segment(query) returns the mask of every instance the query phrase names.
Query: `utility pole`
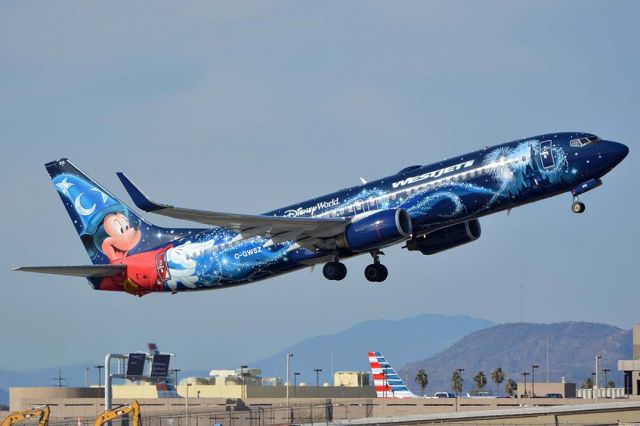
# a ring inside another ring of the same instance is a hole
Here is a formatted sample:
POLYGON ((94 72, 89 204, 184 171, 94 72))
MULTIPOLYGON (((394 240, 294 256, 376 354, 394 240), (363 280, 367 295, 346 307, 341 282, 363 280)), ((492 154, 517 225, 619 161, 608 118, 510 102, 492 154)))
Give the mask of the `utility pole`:
POLYGON ((299 377, 301 373, 299 372, 294 372, 294 398, 297 398, 297 381, 298 375, 299 377))
POLYGON ((535 398, 535 369, 539 368, 539 365, 532 365, 532 397, 535 398))
POLYGON ((173 369, 174 377, 174 382, 177 392, 178 380, 178 373, 181 372, 181 369, 173 369))
POLYGON ((104 365, 98 365, 94 366, 98 371, 98 395, 99 399, 102 395, 102 391, 101 389, 102 385, 101 384, 102 372, 101 372, 104 367, 104 365))
POLYGON ((61 376, 61 371, 59 368, 58 371, 57 377, 53 378, 57 383, 57 387, 63 387, 62 382, 66 380, 65 378, 61 376))
POLYGON ((546 338, 546 380, 548 384, 550 381, 550 377, 549 370, 550 372, 549 360, 549 336, 547 333, 546 338))
POLYGON ((612 371, 611 370, 606 368, 602 370, 604 374, 604 380, 605 394, 605 398, 607 398, 608 382, 608 372, 612 371))
POLYGON ((248 366, 246 365, 241 365, 241 380, 242 384, 241 395, 242 398, 246 398, 245 374, 244 370, 248 368, 248 366))
POLYGON ((90 368, 89 367, 85 367, 84 370, 84 386, 86 389, 89 385, 88 384, 88 377, 90 368))
POLYGON ((598 376, 599 368, 599 360, 601 359, 601 355, 597 354, 595 357, 595 382, 593 387, 595 398, 595 402, 598 403, 599 394, 599 374, 598 376))
POLYGON ((314 371, 316 374, 316 391, 318 398, 320 395, 319 378, 319 373, 323 371, 322 369, 315 368, 314 371))
POLYGON ((286 400, 287 410, 289 407, 289 380, 290 360, 293 356, 293 353, 286 353, 286 380, 285 384, 286 390, 286 400))
POLYGON ((187 383, 186 386, 186 391, 185 408, 185 412, 186 426, 189 426, 189 387, 193 384, 191 383, 187 383))
POLYGON ((524 379, 524 390, 523 397, 527 397, 527 377, 530 373, 526 372, 522 372, 521 375, 523 375, 524 379))

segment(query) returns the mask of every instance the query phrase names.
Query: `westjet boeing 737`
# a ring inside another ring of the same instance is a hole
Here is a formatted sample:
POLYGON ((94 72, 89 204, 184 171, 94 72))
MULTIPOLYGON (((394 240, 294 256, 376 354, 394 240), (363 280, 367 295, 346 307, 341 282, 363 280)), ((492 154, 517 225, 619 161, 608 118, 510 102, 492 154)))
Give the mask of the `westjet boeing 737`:
POLYGON ((233 214, 181 208, 152 201, 121 172, 118 176, 137 207, 144 211, 203 224, 206 228, 162 228, 147 222, 66 159, 46 163, 46 168, 93 264, 83 266, 20 267, 16 270, 86 277, 94 289, 126 292, 140 296, 154 292, 176 292, 220 288, 249 283, 324 262, 323 273, 328 280, 343 280, 348 273, 342 259, 368 253, 374 261, 364 270, 367 281, 380 282, 387 278, 387 268, 380 263, 381 248, 404 242, 407 250, 430 255, 473 241, 480 237, 480 217, 567 192, 573 195, 572 211, 583 213, 586 207, 577 197, 601 185, 600 179, 628 155, 628 147, 585 133, 555 133, 524 139, 484 149, 427 166, 410 166, 393 175, 259 215, 233 214))

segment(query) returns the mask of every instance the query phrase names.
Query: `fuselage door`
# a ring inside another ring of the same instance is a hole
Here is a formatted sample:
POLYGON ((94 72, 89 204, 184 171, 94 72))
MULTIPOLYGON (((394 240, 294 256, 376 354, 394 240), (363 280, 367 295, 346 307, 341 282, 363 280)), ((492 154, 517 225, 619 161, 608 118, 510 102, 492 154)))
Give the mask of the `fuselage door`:
POLYGON ((548 140, 540 143, 540 156, 542 165, 544 169, 548 169, 554 167, 555 163, 552 151, 552 140, 548 140))

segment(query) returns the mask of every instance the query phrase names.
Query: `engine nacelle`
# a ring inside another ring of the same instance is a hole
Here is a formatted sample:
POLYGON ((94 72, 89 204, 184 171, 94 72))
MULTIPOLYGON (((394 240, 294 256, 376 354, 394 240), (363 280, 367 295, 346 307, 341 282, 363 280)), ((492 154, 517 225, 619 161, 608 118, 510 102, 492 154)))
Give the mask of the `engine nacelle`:
POLYGON ((355 251, 366 251, 387 245, 401 240, 411 235, 412 229, 411 219, 407 211, 403 209, 398 209, 394 210, 386 210, 374 213, 350 224, 346 229, 345 233, 336 240, 339 247, 349 249, 355 251))
POLYGON ((409 240, 406 246, 408 250, 413 251, 418 250, 425 255, 431 255, 474 241, 478 239, 481 235, 481 228, 478 218, 473 220, 438 230, 420 237, 409 240))

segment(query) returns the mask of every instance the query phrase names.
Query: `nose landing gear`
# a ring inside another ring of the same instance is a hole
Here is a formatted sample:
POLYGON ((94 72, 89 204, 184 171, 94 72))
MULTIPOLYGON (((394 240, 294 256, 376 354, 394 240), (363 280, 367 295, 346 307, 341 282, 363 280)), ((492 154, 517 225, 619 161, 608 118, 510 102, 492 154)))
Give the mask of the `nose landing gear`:
POLYGON ((583 213, 586 209, 585 204, 579 201, 577 197, 578 196, 575 196, 571 208, 573 212, 579 214, 583 213))
POLYGON ((374 263, 369 265, 365 268, 364 274, 366 279, 371 282, 381 282, 385 281, 388 275, 388 269, 383 265, 380 262, 379 256, 385 254, 377 249, 376 251, 370 253, 373 257, 374 263))

